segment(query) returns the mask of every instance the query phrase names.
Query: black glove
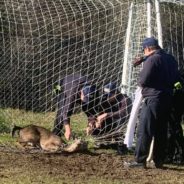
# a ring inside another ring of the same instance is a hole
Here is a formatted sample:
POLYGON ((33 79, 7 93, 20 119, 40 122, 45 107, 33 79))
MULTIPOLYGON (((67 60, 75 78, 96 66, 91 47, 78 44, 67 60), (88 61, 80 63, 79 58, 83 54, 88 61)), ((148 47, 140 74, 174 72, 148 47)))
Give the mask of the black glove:
POLYGON ((133 67, 135 67, 141 64, 145 59, 144 57, 137 57, 133 63, 133 67))

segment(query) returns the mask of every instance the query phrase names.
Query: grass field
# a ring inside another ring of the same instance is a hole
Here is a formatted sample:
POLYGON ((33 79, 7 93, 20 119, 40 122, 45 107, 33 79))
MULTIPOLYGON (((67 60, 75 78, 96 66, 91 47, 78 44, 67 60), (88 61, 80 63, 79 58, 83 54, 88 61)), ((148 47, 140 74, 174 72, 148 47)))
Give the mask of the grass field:
MULTIPOLYGON (((39 113, 27 112, 23 110, 11 109, 0 109, 0 183, 5 184, 47 184, 67 184, 71 183, 76 184, 102 184, 141 183, 149 184, 162 183, 184 183, 184 165, 166 165, 165 170, 155 169, 135 169, 131 170, 123 168, 123 162, 134 158, 134 154, 120 155, 116 155, 116 150, 108 149, 95 149, 90 146, 88 152, 69 154, 52 154, 41 152, 32 153, 23 151, 19 151, 15 150, 16 140, 10 137, 10 131, 13 124, 22 126, 30 124, 34 124, 45 127, 51 130, 52 129, 55 116, 55 112, 39 113)), ((71 120, 72 128, 77 136, 84 137, 85 135, 84 131, 86 127, 86 119, 85 114, 81 113, 72 116, 71 120)), ((88 138, 86 139, 90 140, 92 139, 88 138)))
MULTIPOLYGON (((10 134, 11 129, 13 126, 15 124, 19 126, 27 126, 25 125, 33 124, 45 127, 46 128, 52 130, 53 126, 54 126, 55 114, 54 112, 40 113, 35 113, 28 111, 16 109, 12 109, 8 108, 6 109, 0 109, 0 141, 1 143, 5 143, 11 141, 12 141, 10 134)), ((73 115, 71 118, 71 126, 74 133, 79 137, 84 137, 85 133, 86 124, 87 120, 85 115, 82 113, 78 113, 80 114, 73 115)))

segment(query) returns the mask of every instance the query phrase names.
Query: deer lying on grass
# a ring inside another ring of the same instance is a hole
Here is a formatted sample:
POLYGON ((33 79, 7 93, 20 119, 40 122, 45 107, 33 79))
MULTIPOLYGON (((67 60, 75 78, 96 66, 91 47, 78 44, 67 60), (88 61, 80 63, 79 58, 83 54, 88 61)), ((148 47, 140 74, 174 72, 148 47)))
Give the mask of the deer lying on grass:
POLYGON ((15 137, 16 132, 18 132, 18 136, 17 140, 20 145, 24 148, 26 149, 36 148, 38 147, 44 150, 45 151, 54 152, 58 151, 62 151, 70 153, 87 150, 87 144, 86 142, 79 139, 75 139, 74 142, 68 145, 64 143, 64 141, 58 136, 54 134, 45 128, 39 126, 33 125, 28 125, 24 127, 20 127, 15 125, 14 126, 11 133, 13 138, 14 137, 15 137))
POLYGON ((46 151, 53 152, 54 152, 58 151, 62 149, 64 145, 64 141, 58 136, 54 134, 45 128, 39 126, 33 125, 28 125, 24 127, 20 127, 15 125, 14 126, 11 133, 12 133, 12 137, 15 137, 16 132, 18 131, 18 138, 17 140, 20 145, 24 148, 34 148, 38 147, 46 151))

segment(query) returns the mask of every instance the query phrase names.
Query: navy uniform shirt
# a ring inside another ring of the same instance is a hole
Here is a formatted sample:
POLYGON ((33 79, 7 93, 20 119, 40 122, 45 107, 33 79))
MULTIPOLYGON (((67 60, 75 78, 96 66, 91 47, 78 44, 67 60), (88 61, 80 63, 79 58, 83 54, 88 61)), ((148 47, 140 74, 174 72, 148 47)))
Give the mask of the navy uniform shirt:
POLYGON ((147 58, 143 65, 143 69, 140 73, 140 75, 138 83, 143 89, 142 88, 142 93, 143 97, 158 97, 163 94, 165 94, 172 95, 174 83, 179 80, 179 75, 178 66, 176 61, 173 56, 164 52, 164 51, 160 49, 158 50, 157 50, 147 58))
POLYGON ((86 85, 88 81, 86 76, 81 76, 80 74, 76 73, 74 74, 72 74, 65 77, 62 82, 63 90, 63 94, 64 102, 62 105, 62 107, 58 107, 58 108, 62 108, 62 111, 60 115, 62 117, 60 121, 63 121, 64 124, 69 124, 70 122, 70 117, 73 113, 76 102, 77 103, 82 105, 82 110, 84 111, 88 118, 88 122, 90 122, 95 121, 95 117, 96 111, 95 109, 97 101, 97 96, 96 96, 88 103, 83 103, 80 98, 80 91, 84 85, 86 85))
POLYGON ((117 119, 121 119, 122 121, 126 119, 129 115, 131 110, 132 104, 132 102, 130 98, 125 94, 118 93, 113 101, 109 101, 108 98, 104 98, 104 101, 103 98, 100 106, 100 110, 98 110, 102 113, 107 113, 107 117, 105 118, 117 119))

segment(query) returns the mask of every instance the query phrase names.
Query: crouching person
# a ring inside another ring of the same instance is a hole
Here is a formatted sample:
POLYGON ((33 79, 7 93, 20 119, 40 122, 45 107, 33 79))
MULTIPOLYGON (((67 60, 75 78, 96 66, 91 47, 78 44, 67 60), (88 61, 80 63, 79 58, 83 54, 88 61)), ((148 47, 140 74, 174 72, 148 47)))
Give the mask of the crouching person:
POLYGON ((95 116, 96 112, 95 108, 98 100, 97 99, 98 93, 95 86, 90 84, 86 76, 82 76, 78 73, 74 73, 65 77, 60 85, 63 87, 63 91, 59 93, 58 98, 58 108, 56 118, 54 124, 54 126, 53 133, 57 135, 61 136, 61 132, 64 126, 65 131, 64 135, 65 135, 66 140, 69 140, 71 136, 71 133, 70 118, 74 111, 76 104, 80 104, 82 106, 82 110, 84 111, 88 118, 88 122, 92 123, 96 120, 95 116))
POLYGON ((126 94, 122 94, 118 88, 117 87, 115 83, 108 83, 108 84, 104 86, 103 91, 102 99, 101 99, 99 107, 99 114, 96 118, 96 121, 94 125, 91 125, 92 128, 93 126, 93 130, 91 134, 95 136, 102 135, 112 135, 112 139, 115 139, 115 141, 115 142, 119 142, 116 139, 117 139, 121 136, 122 139, 122 132, 123 124, 128 121, 132 105, 132 101, 131 100, 126 94))

